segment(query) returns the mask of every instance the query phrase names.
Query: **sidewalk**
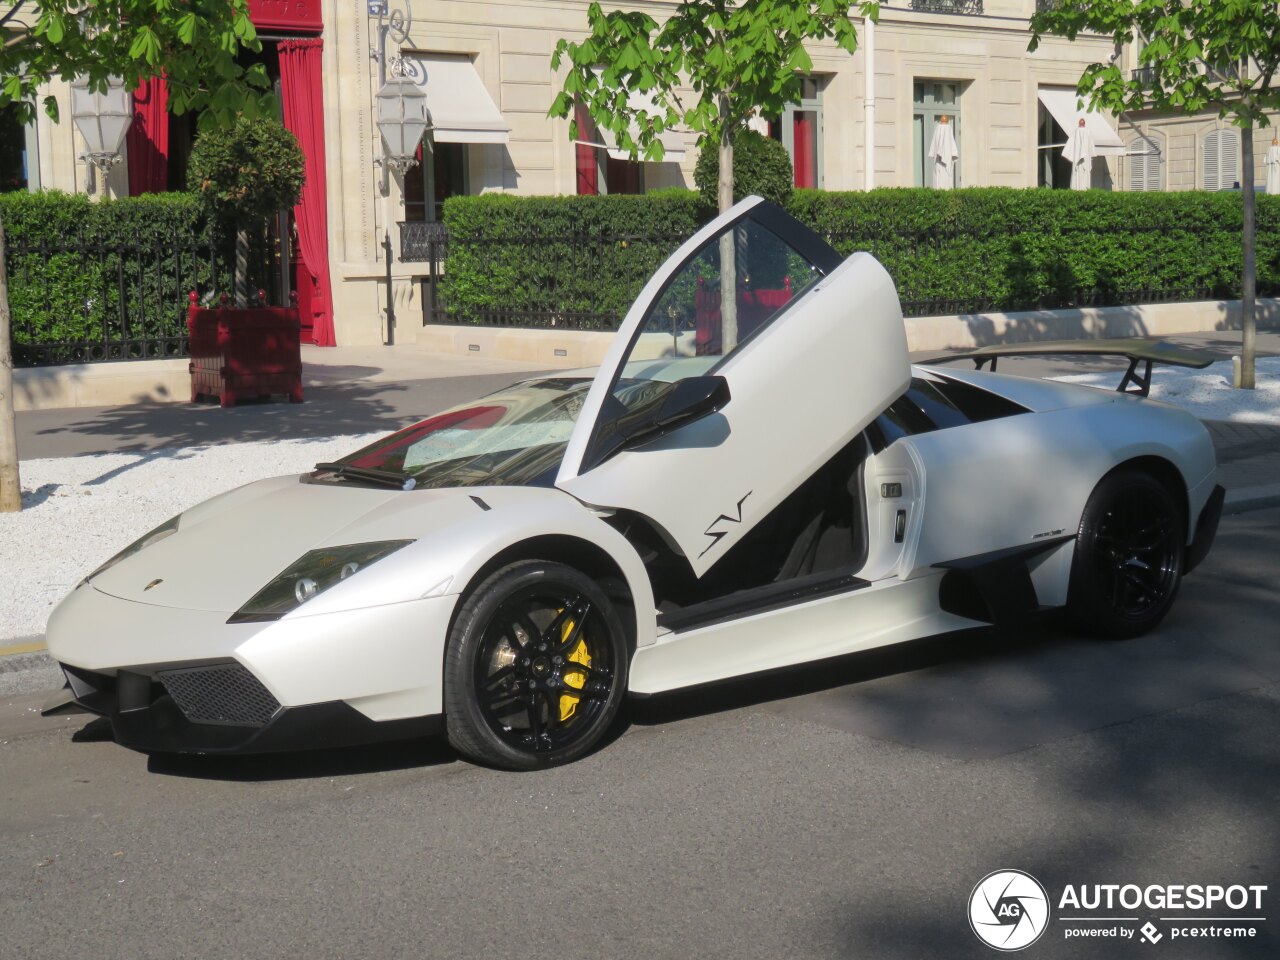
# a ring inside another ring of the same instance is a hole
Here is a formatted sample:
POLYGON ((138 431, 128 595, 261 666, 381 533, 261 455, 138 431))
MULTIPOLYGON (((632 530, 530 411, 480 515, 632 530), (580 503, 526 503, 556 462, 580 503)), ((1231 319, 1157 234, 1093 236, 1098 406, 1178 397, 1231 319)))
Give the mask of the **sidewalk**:
POLYGON ((435 354, 409 345, 392 347, 304 347, 304 403, 251 403, 226 409, 210 404, 152 402, 106 407, 86 407, 24 411, 17 414, 19 460, 115 452, 141 452, 163 448, 248 441, 323 437, 394 430, 461 402, 486 394, 539 371, 528 363, 435 354))

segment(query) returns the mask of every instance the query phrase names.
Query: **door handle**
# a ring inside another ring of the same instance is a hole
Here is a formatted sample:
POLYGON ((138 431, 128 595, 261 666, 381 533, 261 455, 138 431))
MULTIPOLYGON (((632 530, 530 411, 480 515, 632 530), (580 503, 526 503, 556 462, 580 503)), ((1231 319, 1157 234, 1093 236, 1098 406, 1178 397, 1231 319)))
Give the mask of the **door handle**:
POLYGON ((905 509, 899 509, 896 514, 896 518, 894 532, 894 543, 900 543, 904 542, 907 513, 905 509))

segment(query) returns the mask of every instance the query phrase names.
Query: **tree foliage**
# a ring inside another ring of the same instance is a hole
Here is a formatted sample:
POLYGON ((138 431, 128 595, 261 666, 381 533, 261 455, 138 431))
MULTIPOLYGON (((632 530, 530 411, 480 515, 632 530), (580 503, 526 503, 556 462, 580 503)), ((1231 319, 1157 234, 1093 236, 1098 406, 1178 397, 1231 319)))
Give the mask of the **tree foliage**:
MULTIPOLYGON (((77 0, 19 0, 1 19, 8 35, 0 54, 0 105, 11 105, 22 123, 34 118, 42 87, 52 80, 86 77, 94 89, 103 90, 113 76, 130 83, 164 73, 168 84, 169 107, 175 114, 208 110, 201 120, 206 126, 242 113, 255 115, 267 108, 269 82, 262 64, 245 66, 238 60, 241 49, 261 49, 248 14, 247 0, 96 0, 87 4, 77 0)), ((41 98, 46 112, 56 120, 59 106, 53 95, 41 98)))
MULTIPOLYGON (((733 198, 735 202, 751 195, 758 195, 781 206, 785 206, 793 190, 793 167, 786 150, 780 142, 750 129, 745 129, 736 136, 735 146, 733 198)), ((718 150, 705 147, 700 153, 695 167, 694 180, 703 201, 710 208, 716 207, 719 176, 718 150)))
MULTIPOLYGON (((858 43, 850 12, 855 5, 863 16, 877 17, 879 4, 858 0, 748 0, 733 5, 725 0, 684 0, 661 25, 645 12, 616 10, 606 14, 597 1, 588 8, 589 37, 579 42, 560 39, 552 58, 553 69, 567 60, 568 70, 550 112, 553 117, 571 117, 576 100, 584 103, 600 130, 612 133, 617 147, 638 158, 660 162, 664 153, 658 134, 679 124, 697 133, 703 149, 742 128, 754 113, 779 116, 787 104, 799 101, 801 77, 814 67, 804 43, 829 39, 852 54, 858 43), (643 94, 651 106, 634 112, 628 100, 631 93, 643 94)), ((571 135, 577 137, 576 123, 571 123, 571 135)))
POLYGON ((305 176, 304 157, 295 136, 273 117, 251 118, 241 117, 231 127, 217 128, 201 133, 192 149, 188 171, 188 183, 210 218, 227 227, 254 228, 283 209, 292 207, 298 202, 305 176))

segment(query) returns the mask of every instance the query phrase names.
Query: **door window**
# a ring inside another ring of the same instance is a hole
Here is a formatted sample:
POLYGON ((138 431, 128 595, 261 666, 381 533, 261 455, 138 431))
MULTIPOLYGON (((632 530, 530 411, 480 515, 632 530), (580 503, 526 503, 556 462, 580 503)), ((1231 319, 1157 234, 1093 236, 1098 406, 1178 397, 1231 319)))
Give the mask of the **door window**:
POLYGON ((644 316, 628 348, 602 412, 601 426, 641 419, 657 410, 676 382, 709 373, 778 318, 840 260, 826 245, 808 256, 750 215, 733 223, 702 245, 672 276, 644 316))

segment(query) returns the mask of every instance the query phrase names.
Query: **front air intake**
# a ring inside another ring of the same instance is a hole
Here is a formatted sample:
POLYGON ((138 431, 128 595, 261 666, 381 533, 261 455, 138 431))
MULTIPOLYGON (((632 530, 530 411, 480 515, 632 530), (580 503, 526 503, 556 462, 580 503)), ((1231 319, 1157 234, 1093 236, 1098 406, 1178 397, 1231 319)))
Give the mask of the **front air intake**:
POLYGON ((192 722, 249 726, 264 726, 280 708, 280 704, 253 674, 237 662, 189 668, 161 671, 157 676, 185 717, 192 722))

